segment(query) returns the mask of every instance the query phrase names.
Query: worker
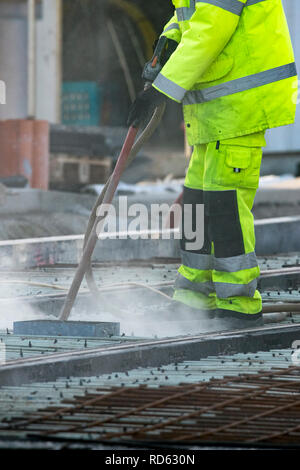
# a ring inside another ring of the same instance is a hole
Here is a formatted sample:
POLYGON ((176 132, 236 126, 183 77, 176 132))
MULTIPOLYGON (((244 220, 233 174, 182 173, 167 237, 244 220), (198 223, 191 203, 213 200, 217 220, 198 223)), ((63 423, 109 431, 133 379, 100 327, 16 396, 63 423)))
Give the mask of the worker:
POLYGON ((266 145, 265 134, 267 129, 294 123, 297 89, 297 71, 287 23, 281 0, 172 0, 175 10, 174 15, 164 28, 160 41, 167 41, 171 51, 167 61, 157 70, 152 86, 139 94, 131 109, 129 116, 129 124, 142 123, 156 107, 169 100, 182 103, 188 140, 193 152, 184 184, 183 204, 191 204, 195 210, 197 204, 204 204, 204 226, 205 236, 203 248, 197 251, 186 249, 186 241, 183 235, 181 242, 182 260, 175 286, 174 298, 183 311, 196 312, 200 316, 222 320, 229 328, 239 328, 262 325, 262 299, 256 285, 260 272, 255 252, 255 235, 252 209, 259 182, 262 148, 266 145))

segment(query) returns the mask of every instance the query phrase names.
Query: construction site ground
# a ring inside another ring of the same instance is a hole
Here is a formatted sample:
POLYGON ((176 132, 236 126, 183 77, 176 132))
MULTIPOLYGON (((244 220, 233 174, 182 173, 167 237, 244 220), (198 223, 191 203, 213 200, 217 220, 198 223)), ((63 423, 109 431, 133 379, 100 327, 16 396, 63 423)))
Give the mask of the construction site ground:
MULTIPOLYGON (((0 213, 1 219, 0 240, 6 240, 82 234, 85 230, 91 210, 95 202, 97 192, 101 189, 101 185, 88 187, 85 194, 54 191, 49 192, 27 189, 11 189, 0 186, 0 213)), ((254 207, 254 214, 257 219, 276 217, 300 215, 300 178, 281 180, 276 180, 264 185, 258 190, 254 207)), ((168 180, 134 185, 127 185, 119 190, 119 195, 128 196, 128 205, 132 204, 141 203, 148 207, 152 204, 161 204, 166 203, 170 206, 176 200, 182 189, 183 180, 172 180, 168 180)), ((114 204, 118 214, 118 198, 116 198, 114 204)), ((121 213, 120 217, 124 217, 128 214, 121 213)))
MULTIPOLYGON (((120 336, 85 337, 13 335, 13 321, 41 318, 54 319, 59 312, 74 273, 75 266, 60 265, 2 271, 0 278, 1 316, 0 331, 0 448, 85 449, 159 448, 163 446, 186 449, 197 448, 271 448, 297 447, 299 440, 299 405, 298 396, 299 372, 297 346, 300 333, 300 313, 287 312, 279 318, 266 313, 264 327, 222 333, 217 327, 207 332, 201 320, 190 319, 180 324, 162 318, 169 300, 180 259, 157 258, 152 260, 120 261, 116 263, 99 263, 94 265, 94 275, 102 296, 95 299, 84 284, 70 320, 120 322, 120 336)), ((299 253, 260 257, 261 276, 260 283, 264 305, 293 304, 299 303, 300 276, 299 253)))
MULTIPOLYGON (((279 187, 260 189, 254 210, 265 218, 256 217, 257 250, 261 274, 259 284, 264 306, 288 305, 281 314, 266 313, 264 327, 225 332, 216 324, 209 326, 199 317, 175 322, 163 316, 170 303, 177 270, 180 264, 179 240, 162 239, 160 229, 149 239, 131 240, 131 232, 121 239, 106 238, 99 240, 93 258, 93 272, 99 292, 95 297, 84 280, 70 320, 82 322, 93 321, 120 325, 118 336, 106 333, 99 337, 51 335, 14 334, 14 322, 32 320, 57 320, 82 253, 84 228, 95 196, 53 192, 49 193, 16 190, 6 194, 6 204, 2 204, 3 217, 9 219, 12 208, 28 207, 28 226, 32 232, 14 232, 18 239, 0 241, 1 270, 0 283, 0 448, 76 449, 175 448, 297 448, 299 440, 299 363, 297 350, 300 334, 300 313, 292 308, 299 305, 300 286, 299 188, 278 182, 279 187), (53 223, 53 235, 43 236, 43 223, 39 228, 37 237, 34 215, 43 216, 46 228, 59 209, 67 230, 69 217, 77 220, 79 234, 57 235, 58 226, 53 223)), ((173 202, 179 192, 166 190, 154 194, 129 194, 130 202, 173 202)))

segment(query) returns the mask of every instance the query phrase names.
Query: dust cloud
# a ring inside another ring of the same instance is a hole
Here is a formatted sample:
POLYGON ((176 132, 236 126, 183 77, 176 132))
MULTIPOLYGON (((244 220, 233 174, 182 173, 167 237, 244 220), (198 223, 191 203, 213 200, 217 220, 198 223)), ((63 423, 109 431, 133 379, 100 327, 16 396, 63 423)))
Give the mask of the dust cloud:
POLYGON ((16 299, 11 299, 7 300, 0 300, 0 330, 13 330, 13 323, 18 321, 50 319, 55 319, 54 315, 48 315, 39 311, 26 302, 16 299))
POLYGON ((149 338, 162 338, 186 335, 193 335, 218 330, 217 326, 212 321, 203 319, 201 315, 201 310, 195 310, 195 314, 183 313, 181 318, 176 320, 172 314, 173 307, 172 300, 151 292, 146 293, 140 289, 133 289, 117 294, 113 293, 113 297, 103 293, 97 301, 95 299, 85 307, 76 305, 71 314, 70 320, 85 321, 120 322, 120 330, 122 335, 149 338))
MULTIPOLYGON (((162 338, 186 335, 193 335, 218 330, 213 322, 204 319, 200 310, 195 310, 195 314, 181 312, 180 318, 175 319, 174 308, 172 301, 172 288, 162 295, 142 287, 137 287, 130 289, 122 289, 100 293, 98 297, 85 295, 78 298, 68 320, 77 321, 113 322, 120 323, 120 333, 124 336, 144 338, 162 338)), ((35 320, 55 320, 59 317, 61 304, 57 306, 55 316, 44 312, 38 306, 33 306, 29 301, 33 298, 29 295, 27 299, 14 297, 7 287, 6 294, 10 297, 4 298, 3 286, 0 304, 0 330, 13 330, 13 323, 18 321, 35 320)))

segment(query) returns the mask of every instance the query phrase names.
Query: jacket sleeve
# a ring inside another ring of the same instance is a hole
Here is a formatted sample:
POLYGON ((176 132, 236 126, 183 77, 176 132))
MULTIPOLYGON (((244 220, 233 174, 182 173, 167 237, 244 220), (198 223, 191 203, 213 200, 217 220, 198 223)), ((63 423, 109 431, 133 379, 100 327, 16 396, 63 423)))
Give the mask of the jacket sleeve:
POLYGON ((155 88, 177 102, 181 102, 186 92, 192 89, 195 84, 215 60, 229 41, 238 26, 240 15, 246 0, 231 0, 238 6, 233 13, 232 9, 228 9, 228 0, 198 0, 196 4, 196 9, 189 21, 189 27, 182 35, 180 43, 153 83, 155 88))
POLYGON ((177 19, 176 12, 173 17, 170 20, 165 26, 161 35, 161 37, 164 36, 179 43, 181 39, 181 33, 179 24, 177 19))

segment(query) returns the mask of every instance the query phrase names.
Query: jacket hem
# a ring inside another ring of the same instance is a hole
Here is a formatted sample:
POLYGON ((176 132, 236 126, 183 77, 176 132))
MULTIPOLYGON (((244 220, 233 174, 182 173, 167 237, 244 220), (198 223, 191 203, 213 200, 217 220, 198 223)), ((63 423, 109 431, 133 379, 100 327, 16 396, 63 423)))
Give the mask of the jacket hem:
POLYGON ((230 132, 222 134, 218 133, 212 135, 211 137, 199 138, 198 139, 192 138, 187 134, 188 142, 191 146, 195 145, 206 144, 212 142, 220 141, 234 138, 252 134, 258 132, 265 131, 269 129, 280 127, 292 124, 295 122, 295 118, 278 123, 270 123, 248 129, 244 129, 240 131, 230 132))

